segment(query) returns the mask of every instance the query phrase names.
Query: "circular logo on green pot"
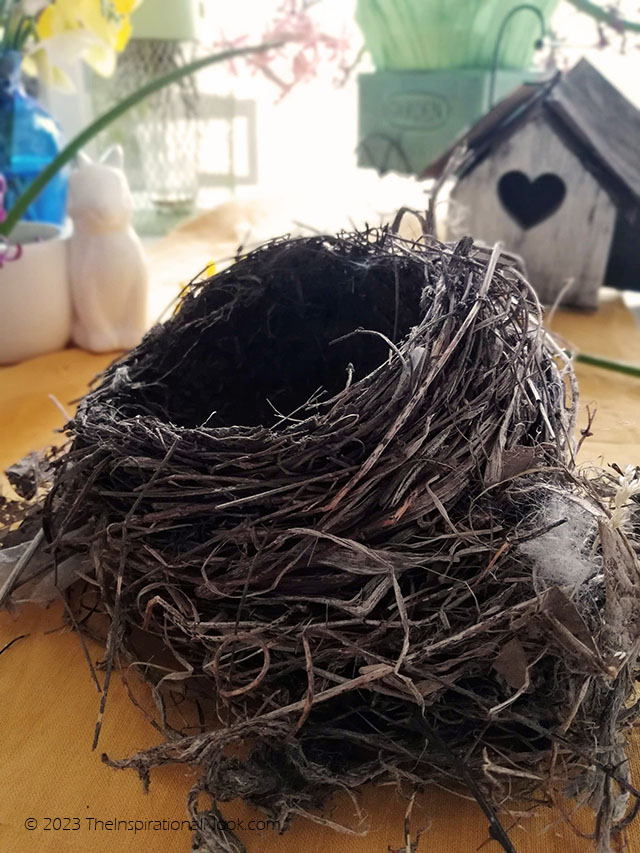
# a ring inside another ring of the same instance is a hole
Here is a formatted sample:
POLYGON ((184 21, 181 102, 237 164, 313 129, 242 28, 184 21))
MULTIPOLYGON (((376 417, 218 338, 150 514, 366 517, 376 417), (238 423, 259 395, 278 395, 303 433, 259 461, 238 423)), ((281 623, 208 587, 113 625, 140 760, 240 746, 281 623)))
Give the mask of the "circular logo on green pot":
POLYGON ((387 100, 387 113, 390 123, 399 128, 407 129, 428 130, 436 128, 444 124, 448 116, 449 110, 448 103, 444 97, 431 93, 416 93, 397 93, 390 96, 387 100))

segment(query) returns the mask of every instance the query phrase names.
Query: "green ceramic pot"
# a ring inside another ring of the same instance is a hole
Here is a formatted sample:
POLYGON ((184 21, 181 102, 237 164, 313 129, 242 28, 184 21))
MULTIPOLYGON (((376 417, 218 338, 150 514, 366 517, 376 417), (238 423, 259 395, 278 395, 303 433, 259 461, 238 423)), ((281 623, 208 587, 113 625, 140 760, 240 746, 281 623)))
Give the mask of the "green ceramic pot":
MULTIPOLYGON (((359 76, 359 125, 358 166, 376 168, 382 174, 392 171, 408 174, 418 174, 439 157, 471 126, 489 109, 492 71, 480 69, 455 69, 448 71, 380 71, 359 76)), ((534 81, 538 75, 516 70, 497 70, 495 80, 494 98, 498 101, 526 81, 534 81)))

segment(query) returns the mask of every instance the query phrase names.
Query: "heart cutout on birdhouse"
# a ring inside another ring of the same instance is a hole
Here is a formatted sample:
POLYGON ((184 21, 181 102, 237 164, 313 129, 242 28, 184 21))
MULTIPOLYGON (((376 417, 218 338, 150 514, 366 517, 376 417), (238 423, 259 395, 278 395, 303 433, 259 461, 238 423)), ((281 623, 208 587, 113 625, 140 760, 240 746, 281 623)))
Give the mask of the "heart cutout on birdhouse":
POLYGON ((505 173, 498 182, 498 196, 503 207, 515 221, 524 229, 528 229, 544 221, 554 214, 560 207, 566 195, 566 186, 563 180, 555 174, 549 173, 542 174, 532 181, 527 175, 520 171, 515 170, 505 173))

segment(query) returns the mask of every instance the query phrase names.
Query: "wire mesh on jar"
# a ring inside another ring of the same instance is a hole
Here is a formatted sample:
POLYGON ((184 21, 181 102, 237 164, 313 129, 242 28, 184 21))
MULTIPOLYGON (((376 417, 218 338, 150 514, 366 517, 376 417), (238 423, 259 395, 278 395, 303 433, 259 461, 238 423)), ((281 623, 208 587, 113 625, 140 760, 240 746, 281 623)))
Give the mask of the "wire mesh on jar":
MULTIPOLYGON (((190 75, 154 94, 126 114, 107 131, 108 141, 120 143, 124 149, 126 170, 134 198, 136 226, 143 230, 164 230, 192 211, 197 200, 201 134, 198 119, 199 92, 196 76, 190 75)), ((133 38, 119 59, 115 75, 109 80, 96 81, 92 89, 95 112, 102 111, 149 81, 191 61, 195 48, 193 44, 179 41, 133 38)))

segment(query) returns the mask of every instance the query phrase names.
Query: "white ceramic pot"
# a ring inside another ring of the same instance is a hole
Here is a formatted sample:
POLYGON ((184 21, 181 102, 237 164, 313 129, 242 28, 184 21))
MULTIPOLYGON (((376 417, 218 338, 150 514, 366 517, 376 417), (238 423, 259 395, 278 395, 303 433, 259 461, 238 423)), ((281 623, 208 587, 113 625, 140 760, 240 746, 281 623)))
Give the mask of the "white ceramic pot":
POLYGON ((59 227, 45 223, 21 222, 15 227, 10 240, 11 245, 7 253, 9 258, 15 255, 14 246, 22 245, 21 256, 15 260, 4 260, 0 269, 0 364, 14 363, 63 348, 70 339, 72 310, 67 270, 66 236, 59 227))

